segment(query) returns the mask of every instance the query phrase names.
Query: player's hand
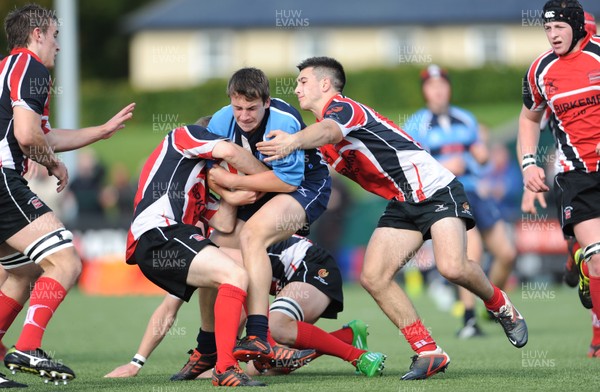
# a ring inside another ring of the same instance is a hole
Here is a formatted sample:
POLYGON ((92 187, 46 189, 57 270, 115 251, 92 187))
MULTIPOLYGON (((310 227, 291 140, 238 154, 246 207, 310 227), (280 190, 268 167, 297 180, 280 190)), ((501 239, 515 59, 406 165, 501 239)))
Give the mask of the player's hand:
POLYGON ((209 170, 208 174, 209 180, 224 188, 229 189, 234 189, 237 185, 236 180, 240 177, 236 174, 233 174, 221 167, 216 165, 212 165, 214 166, 209 170))
POLYGON ((106 139, 110 138, 115 132, 125 127, 125 123, 133 117, 133 112, 135 108, 136 104, 135 103, 131 103, 120 111, 101 127, 102 129, 102 134, 101 138, 106 139))
POLYGON ((281 130, 272 130, 266 136, 269 141, 263 141, 256 144, 257 150, 264 155, 268 156, 264 162, 268 162, 284 158, 299 148, 294 135, 281 130))
POLYGON ((549 191, 549 187, 545 183, 546 178, 545 173, 543 169, 535 165, 531 165, 523 171, 523 179, 525 187, 529 190, 533 192, 544 192, 549 191))
POLYGON ((234 197, 230 202, 231 205, 238 206, 252 204, 258 200, 259 196, 259 192, 251 191, 246 191, 238 190, 233 192, 230 198, 234 197))
POLYGON ((543 208, 548 208, 545 199, 544 194, 540 192, 533 192, 525 188, 522 199, 521 208, 522 212, 535 215, 537 214, 537 210, 535 202, 538 201, 539 205, 543 208))
POLYGON ((123 365, 116 368, 112 371, 104 376, 106 378, 121 378, 136 377, 139 372, 141 368, 130 363, 123 365))
POLYGON ((600 141, 597 145, 595 150, 597 155, 600 155, 600 141))
POLYGON ((63 162, 57 161, 56 165, 48 167, 48 174, 57 178, 58 179, 57 186, 57 193, 59 193, 67 187, 69 179, 68 176, 68 172, 66 167, 63 162))

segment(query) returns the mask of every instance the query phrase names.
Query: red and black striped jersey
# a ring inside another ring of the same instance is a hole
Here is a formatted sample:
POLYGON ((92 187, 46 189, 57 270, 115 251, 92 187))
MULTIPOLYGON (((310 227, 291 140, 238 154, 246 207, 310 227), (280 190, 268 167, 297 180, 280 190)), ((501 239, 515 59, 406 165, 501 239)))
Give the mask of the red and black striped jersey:
POLYGON ((446 186, 454 179, 454 175, 439 163, 404 131, 390 120, 384 117, 372 109, 351 99, 338 94, 332 98, 323 111, 323 119, 330 119, 336 122, 345 138, 337 144, 321 146, 321 151, 326 160, 336 171, 358 183, 366 190, 389 200, 420 202, 431 196, 438 190, 446 186))
POLYGON ((0 163, 2 167, 13 169, 24 175, 27 170, 27 159, 20 147, 14 135, 14 107, 21 107, 35 112, 41 116, 41 127, 45 134, 51 130, 48 117, 51 85, 51 79, 48 69, 42 64, 40 59, 36 54, 25 48, 18 48, 0 62, 0 163))
POLYGON ((134 202, 134 216, 128 233, 126 261, 133 255, 138 240, 142 234, 154 228, 180 224, 196 225, 199 221, 205 223, 204 232, 207 233, 209 221, 218 208, 217 200, 210 195, 206 182, 207 160, 212 160, 212 151, 216 144, 227 139, 211 133, 205 128, 194 124, 177 128, 170 132, 151 154, 142 169, 134 202))
POLYGON ((600 37, 588 35, 581 41, 581 49, 565 56, 558 56, 551 50, 544 53, 535 60, 527 71, 523 84, 523 100, 525 107, 533 111, 542 111, 548 106, 556 116, 556 126, 554 132, 557 144, 558 165, 561 172, 576 170, 587 172, 595 172, 600 170, 600 157, 595 153, 596 146, 600 140, 600 37))

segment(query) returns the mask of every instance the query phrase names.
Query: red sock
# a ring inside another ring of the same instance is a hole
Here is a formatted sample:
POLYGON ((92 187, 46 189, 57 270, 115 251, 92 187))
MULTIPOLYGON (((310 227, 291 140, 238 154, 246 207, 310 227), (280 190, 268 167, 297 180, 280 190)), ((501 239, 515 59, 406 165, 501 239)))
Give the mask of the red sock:
POLYGON ((437 345, 433 338, 431 337, 429 332, 424 326, 421 321, 422 320, 418 320, 413 323, 401 329, 402 334, 403 334, 413 350, 418 354, 424 351, 431 351, 436 349, 437 345))
POLYGON ((487 309, 493 312, 498 312, 503 305, 505 305, 505 300, 501 290, 499 288, 492 284, 492 286, 494 290, 492 297, 487 300, 483 301, 487 309))
POLYGON ((297 324, 298 331, 296 340, 294 344, 294 348, 307 349, 314 349, 320 353, 335 356, 349 362, 355 361, 366 351, 358 349, 349 344, 344 342, 321 329, 309 323, 298 321, 297 324))
POLYGON ((12 324, 19 313, 22 309, 24 307, 13 299, 7 296, 0 290, 0 342, 8 329, 12 324))
POLYGON ((53 279, 48 277, 41 277, 36 281, 30 296, 30 304, 27 313, 22 332, 15 346, 20 351, 34 350, 41 347, 42 338, 48 324, 54 313, 65 297, 67 292, 60 283, 53 279))
POLYGON ((237 361, 233 355, 233 351, 236 341, 242 307, 247 295, 246 291, 229 284, 220 284, 214 308, 215 318, 215 335, 217 350, 217 362, 215 368, 218 373, 222 373, 232 366, 237 365, 237 361))
POLYGON ((340 329, 329 333, 329 334, 348 344, 352 344, 353 338, 353 333, 351 328, 342 328, 340 329))
POLYGON ((595 346, 600 344, 600 324, 598 321, 600 318, 600 276, 589 276, 590 284, 590 292, 591 298, 593 305, 592 311, 594 315, 593 320, 593 335, 591 344, 595 346))

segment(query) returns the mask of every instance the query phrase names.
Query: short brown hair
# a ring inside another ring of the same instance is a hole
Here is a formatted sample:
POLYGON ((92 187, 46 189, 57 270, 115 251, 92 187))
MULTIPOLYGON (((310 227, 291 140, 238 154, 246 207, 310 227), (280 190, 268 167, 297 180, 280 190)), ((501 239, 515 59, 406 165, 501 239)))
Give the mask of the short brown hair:
POLYGON ((5 19, 4 24, 4 28, 6 33, 9 52, 16 48, 22 47, 23 48, 27 47, 29 43, 29 35, 35 28, 39 28, 45 34, 52 22, 58 23, 58 19, 54 10, 49 10, 36 4, 29 4, 14 10, 9 13, 5 19))
POLYGON ((228 84, 227 91, 228 96, 239 95, 244 96, 246 99, 251 100, 261 98, 262 102, 265 104, 270 97, 270 92, 269 81, 264 72, 256 68, 242 68, 234 73, 230 79, 228 84))

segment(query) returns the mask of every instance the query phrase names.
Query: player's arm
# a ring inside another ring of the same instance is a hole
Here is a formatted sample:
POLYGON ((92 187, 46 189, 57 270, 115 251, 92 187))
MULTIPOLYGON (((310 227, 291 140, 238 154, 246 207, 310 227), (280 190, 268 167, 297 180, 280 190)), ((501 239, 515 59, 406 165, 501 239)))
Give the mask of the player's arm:
POLYGON ((212 151, 212 157, 215 159, 222 159, 243 173, 252 174, 260 173, 269 170, 266 166, 253 156, 250 152, 234 143, 224 139, 223 141, 216 143, 212 151))
POLYGON ((14 135, 21 149, 26 156, 36 162, 44 166, 48 169, 48 173, 54 176, 58 179, 57 193, 61 191, 68 185, 68 173, 66 167, 58 158, 55 154, 53 149, 46 138, 41 127, 41 116, 36 112, 19 106, 15 106, 13 111, 14 119, 14 135))
POLYGON ((218 168, 226 172, 226 170, 218 166, 213 166, 209 171, 208 182, 209 188, 213 191, 229 204, 233 206, 238 206, 243 205, 252 204, 261 197, 263 196, 263 193, 256 192, 252 191, 233 191, 227 188, 221 186, 215 182, 210 175, 210 172, 218 168))
POLYGON ((171 327, 179 309, 183 303, 183 301, 170 295, 166 295, 161 304, 156 308, 149 321, 136 355, 130 363, 118 367, 103 377, 110 378, 118 378, 133 377, 137 375, 146 360, 161 342, 171 327))
POLYGON ((74 130, 52 129, 46 136, 50 145, 58 152, 74 150, 88 145, 100 140, 110 138, 117 131, 125 127, 125 123, 132 118, 135 107, 135 103, 131 103, 125 107, 103 125, 95 126, 74 130))
POLYGON ((536 155, 540 132, 540 123, 543 113, 542 111, 531 111, 524 104, 519 117, 519 128, 517 146, 517 156, 522 167, 525 187, 534 192, 544 192, 550 190, 545 183, 545 174, 544 169, 537 166, 536 161, 536 155))
POLYGON ((297 186, 289 184, 278 178, 274 171, 270 170, 258 174, 241 176, 231 173, 224 169, 219 167, 209 173, 209 176, 214 182, 222 187, 243 191, 265 192, 286 193, 292 192, 296 190, 297 186))
POLYGON ((317 148, 329 144, 335 144, 341 141, 344 136, 340 127, 334 120, 328 119, 322 121, 308 126, 301 131, 293 134, 280 130, 271 130, 267 136, 270 140, 257 143, 257 148, 262 154, 270 156, 264 160, 268 162, 283 158, 295 151, 301 149, 306 149, 317 148))

